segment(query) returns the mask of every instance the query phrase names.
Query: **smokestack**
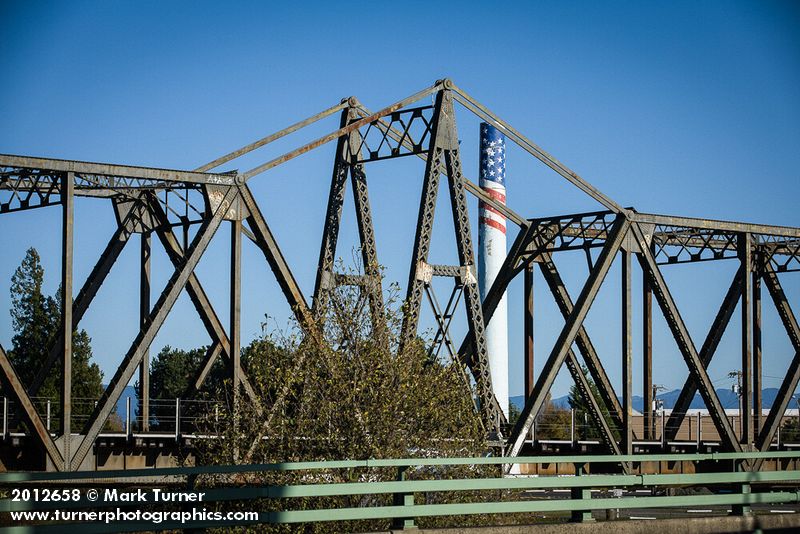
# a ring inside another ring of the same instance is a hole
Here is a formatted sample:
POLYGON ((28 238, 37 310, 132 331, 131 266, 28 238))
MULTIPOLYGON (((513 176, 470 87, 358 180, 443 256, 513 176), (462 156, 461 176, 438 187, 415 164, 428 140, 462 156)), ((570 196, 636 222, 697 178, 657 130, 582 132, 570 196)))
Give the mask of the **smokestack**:
MULTIPOLYGON (((506 257, 506 217, 487 204, 479 202, 479 232, 478 279, 481 298, 483 300, 491 287, 506 257)), ((504 413, 508 416, 509 406, 508 381, 508 351, 507 300, 505 292, 486 328, 486 339, 493 389, 498 402, 504 413)), ((505 136, 493 126, 486 123, 480 123, 480 149, 479 184, 486 194, 505 205, 506 198, 505 177, 505 136)))

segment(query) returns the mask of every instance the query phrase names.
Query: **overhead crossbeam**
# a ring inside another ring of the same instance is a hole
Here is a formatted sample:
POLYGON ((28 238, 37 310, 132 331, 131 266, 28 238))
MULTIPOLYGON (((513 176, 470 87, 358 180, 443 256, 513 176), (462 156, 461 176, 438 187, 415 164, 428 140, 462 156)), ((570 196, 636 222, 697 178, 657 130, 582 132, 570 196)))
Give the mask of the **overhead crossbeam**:
POLYGON ((156 185, 129 180, 154 180, 160 182, 175 182, 199 184, 228 185, 236 185, 236 176, 231 174, 220 174, 136 166, 57 159, 0 154, 0 169, 23 169, 29 171, 65 173, 70 171, 76 175, 89 175, 96 178, 103 178, 103 184, 105 189, 126 189, 144 187, 156 185))

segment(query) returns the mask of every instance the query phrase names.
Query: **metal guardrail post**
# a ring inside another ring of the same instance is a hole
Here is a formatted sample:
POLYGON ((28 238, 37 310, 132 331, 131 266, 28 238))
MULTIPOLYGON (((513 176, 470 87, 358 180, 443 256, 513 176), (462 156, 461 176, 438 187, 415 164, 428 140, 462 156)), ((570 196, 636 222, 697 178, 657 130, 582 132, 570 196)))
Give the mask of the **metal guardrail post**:
POLYGON ((51 424, 51 401, 52 400, 48 399, 46 405, 46 429, 49 433, 50 430, 51 424))
MULTIPOLYGON (((409 516, 402 517, 397 517, 393 520, 392 527, 394 529, 399 529, 408 530, 417 529, 413 517, 409 516)), ((393 497, 393 504, 396 506, 401 506, 414 507, 414 497, 413 493, 395 493, 393 497)), ((397 480, 402 481, 406 480, 406 472, 409 466, 398 466, 397 480)))
POLYGON ((132 435, 131 410, 131 397, 127 397, 126 402, 126 420, 125 425, 126 435, 128 439, 131 439, 132 435))
POLYGON ((180 438, 180 398, 175 398, 175 437, 177 442, 180 438))
POLYGON ((575 425, 575 410, 573 407, 571 410, 571 415, 570 436, 570 440, 574 448, 576 440, 575 425))
MULTIPOLYGON (((741 516, 748 516, 752 515, 751 508, 749 505, 743 504, 737 504, 732 506, 732 515, 741 516)), ((749 483, 739 484, 739 491, 742 495, 751 493, 751 488, 749 483)), ((735 466, 735 471, 740 472, 745 471, 744 466, 745 460, 735 460, 734 464, 735 466)))
POLYGON ((662 448, 664 448, 665 449, 667 444, 665 430, 665 413, 662 409, 661 414, 661 436, 662 448))
MULTIPOLYGON (((588 510, 576 510, 571 512, 571 522, 589 522, 594 520, 590 509, 588 510)), ((591 489, 577 487, 575 488, 571 488, 571 499, 576 500, 587 500, 591 499, 591 489)), ((574 463, 576 477, 583 475, 585 470, 585 463, 574 463)))
POLYGON ((696 439, 698 451, 701 446, 702 432, 702 421, 701 417, 702 417, 700 412, 698 412, 697 415, 697 433, 696 439))

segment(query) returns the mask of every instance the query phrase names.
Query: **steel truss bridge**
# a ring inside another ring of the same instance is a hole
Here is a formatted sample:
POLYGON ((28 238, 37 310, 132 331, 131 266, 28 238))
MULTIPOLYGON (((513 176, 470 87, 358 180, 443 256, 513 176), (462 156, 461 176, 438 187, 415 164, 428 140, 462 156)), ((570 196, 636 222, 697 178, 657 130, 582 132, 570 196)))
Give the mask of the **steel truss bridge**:
POLYGON ((248 396, 268 426, 271 411, 280 409, 284 396, 271 407, 261 405, 240 362, 241 344, 240 321, 242 235, 259 247, 305 335, 320 336, 318 325, 331 290, 340 285, 357 285, 369 302, 375 337, 385 336, 382 287, 366 171, 368 164, 412 155, 423 160, 424 174, 409 272, 401 343, 416 337, 424 298, 430 302, 439 330, 435 339, 450 350, 474 379, 484 425, 505 456, 519 456, 559 371, 565 364, 589 408, 607 453, 626 456, 633 452, 632 393, 632 274, 634 258, 642 272, 643 338, 644 441, 655 437, 656 423, 652 408, 652 335, 653 299, 662 313, 689 371, 661 440, 674 440, 696 391, 702 395, 724 452, 768 451, 800 377, 800 328, 779 279, 783 273, 800 270, 800 228, 649 214, 620 206, 449 80, 440 80, 430 87, 373 113, 353 96, 320 113, 190 171, 0 154, 0 215, 57 205, 62 206, 62 327, 39 373, 27 389, 0 346, 0 380, 35 442, 56 470, 81 470, 126 386, 138 370, 143 396, 140 409, 146 426, 149 410, 148 350, 181 292, 187 292, 213 342, 192 388, 199 389, 217 358, 227 361, 235 397, 248 396), (140 329, 83 428, 72 428, 71 336, 132 234, 141 234, 140 329), (603 207, 600 211, 531 219, 497 202, 463 174, 456 124, 456 105, 500 129, 506 137, 603 207), (302 292, 247 181, 329 142, 336 145, 331 182, 314 290, 310 304, 302 292), (523 275, 525 298, 525 406, 517 423, 510 428, 493 392, 484 329, 511 280, 523 275), (666 265, 724 260, 733 259, 740 264, 709 331, 700 345, 691 337, 662 272, 666 265), (620 402, 583 322, 616 257, 622 264, 622 317, 623 389, 620 402), (477 289, 475 254, 467 202, 470 193, 520 227, 498 276, 483 302, 477 289), (118 224, 89 276, 73 299, 73 218, 75 197, 105 198, 113 204, 118 224), (738 434, 725 414, 707 370, 739 300, 742 304, 741 358, 743 411, 738 434), (761 416, 761 308, 765 301, 774 305, 795 351, 768 416, 761 416), (223 326, 194 270, 223 221, 231 223, 230 324, 223 326), (533 271, 538 267, 565 321, 540 375, 533 377, 533 271), (328 116, 340 115, 340 128, 245 172, 212 172, 225 164, 328 116), (428 264, 440 180, 446 180, 451 213, 454 224, 458 265, 428 264), (338 273, 334 264, 348 180, 353 188, 363 274, 338 273), (453 278, 455 291, 462 294, 468 332, 458 349, 448 328, 453 310, 438 307, 431 283, 434 277, 453 278), (32 401, 50 373, 61 373, 60 436, 52 436, 32 401), (559 251, 586 250, 591 270, 578 295, 569 294, 554 260, 559 251), (153 236, 164 248, 175 269, 155 302, 151 302, 150 257, 153 236), (597 387, 597 396, 580 368, 584 364, 597 387), (765 286, 770 299, 761 298, 765 286))

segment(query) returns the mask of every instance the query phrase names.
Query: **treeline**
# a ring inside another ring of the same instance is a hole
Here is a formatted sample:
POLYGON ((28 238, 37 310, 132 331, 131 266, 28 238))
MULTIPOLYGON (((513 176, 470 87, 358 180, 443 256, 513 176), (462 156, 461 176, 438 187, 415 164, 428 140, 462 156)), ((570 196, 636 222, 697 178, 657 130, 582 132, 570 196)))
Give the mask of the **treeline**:
MULTIPOLYGON (((28 392, 37 374, 43 369, 50 349, 56 343, 62 324, 61 287, 52 295, 43 294, 44 271, 39 254, 34 248, 30 248, 19 267, 15 271, 11 280, 11 315, 14 334, 8 356, 28 392)), ((92 361, 91 339, 85 330, 73 330, 72 353, 72 371, 73 425, 86 419, 93 410, 96 401, 103 392, 102 380, 103 375, 98 365, 92 361)), ((34 398, 34 403, 41 414, 45 413, 47 400, 50 400, 51 419, 55 422, 60 418, 61 380, 59 359, 47 374, 34 398)))

